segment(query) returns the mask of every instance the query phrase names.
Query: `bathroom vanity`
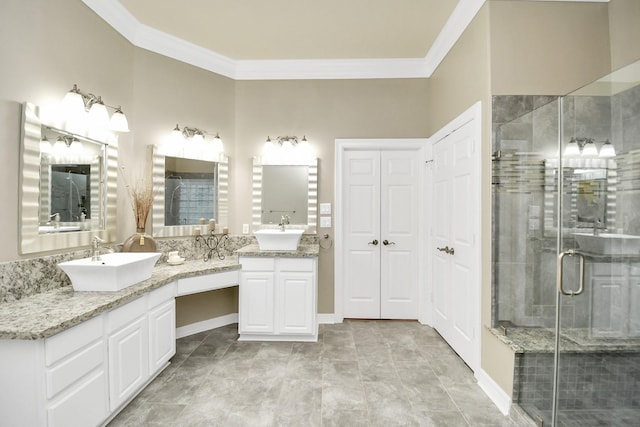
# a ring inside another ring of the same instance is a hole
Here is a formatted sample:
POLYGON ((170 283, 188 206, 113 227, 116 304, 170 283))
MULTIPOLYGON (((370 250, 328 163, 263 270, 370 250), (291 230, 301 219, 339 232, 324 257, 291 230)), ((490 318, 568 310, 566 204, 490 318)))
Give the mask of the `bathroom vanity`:
POLYGON ((296 251, 261 251, 257 245, 250 245, 237 251, 241 268, 239 291, 239 341, 317 341, 318 327, 316 318, 317 308, 317 267, 318 245, 300 245, 296 251))
POLYGON ((167 265, 155 267, 151 278, 116 292, 74 292, 70 285, 0 306, 0 382, 9 393, 0 397, 0 425, 84 427, 102 425, 110 420, 168 365, 170 359, 175 353, 176 335, 175 318, 175 297, 237 285, 239 269, 237 258, 231 256, 228 260, 211 263, 192 261, 176 267, 167 265))

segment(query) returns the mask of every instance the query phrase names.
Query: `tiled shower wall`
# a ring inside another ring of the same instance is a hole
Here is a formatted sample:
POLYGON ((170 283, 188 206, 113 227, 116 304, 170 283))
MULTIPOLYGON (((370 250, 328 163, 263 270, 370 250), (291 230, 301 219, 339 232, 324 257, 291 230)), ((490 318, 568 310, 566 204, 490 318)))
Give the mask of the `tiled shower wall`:
MULTIPOLYGON (((640 353, 563 353, 560 358, 560 375, 558 407, 564 410, 581 409, 589 409, 640 408, 640 353)), ((540 410, 550 410, 552 402, 553 376, 553 353, 523 353, 516 357, 516 375, 513 400, 525 406, 531 405, 540 410)))
MULTIPOLYGON (((512 325, 552 327, 555 321, 555 287, 556 233, 545 229, 549 215, 545 208, 544 159, 557 158, 558 122, 558 102, 555 96, 523 96, 494 96, 492 108, 493 152, 493 218, 493 314, 494 326, 500 322, 512 325)), ((563 109, 563 138, 588 137, 601 141, 608 139, 613 143, 617 153, 619 187, 616 194, 616 217, 611 221, 617 228, 611 232, 640 235, 640 180, 634 172, 640 168, 640 85, 613 96, 583 97, 565 97, 563 109)), ((568 327, 583 327, 588 320, 588 299, 571 299, 562 308, 562 323, 568 327)), ((571 281, 578 269, 569 260, 565 266, 571 281)), ((574 247, 575 242, 565 240, 565 247, 574 247)))

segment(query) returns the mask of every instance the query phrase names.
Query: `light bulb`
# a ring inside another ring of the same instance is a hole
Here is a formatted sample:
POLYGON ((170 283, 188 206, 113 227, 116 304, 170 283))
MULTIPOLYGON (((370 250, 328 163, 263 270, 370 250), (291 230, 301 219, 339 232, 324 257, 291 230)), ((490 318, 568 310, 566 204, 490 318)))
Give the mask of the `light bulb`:
POLYGON ((597 157, 598 155, 598 151, 593 141, 594 140, 589 139, 585 144, 582 151, 582 156, 587 157, 597 157))
POLYGON ((568 144, 566 146, 564 152, 564 156, 567 157, 572 157, 579 156, 580 154, 580 150, 577 142, 573 137, 568 144))
POLYGON ((68 92, 65 95, 62 102, 62 108, 64 113, 67 118, 83 115, 85 111, 85 107, 84 100, 79 90, 75 84, 74 84, 73 88, 68 92))
POLYGON ((215 153, 223 153, 224 151, 224 146, 222 141, 218 133, 217 132, 215 136, 213 139, 213 148, 215 153))
POLYGON ((615 157, 616 155, 615 149, 612 143, 608 140, 606 140, 601 148, 599 153, 599 157, 604 158, 608 158, 615 157))
POLYGON ((95 126, 103 129, 108 127, 109 123, 109 115, 107 110, 100 97, 98 97, 96 102, 94 102, 89 110, 89 122, 91 126, 95 126))
POLYGON ((110 129, 117 132, 129 132, 128 121, 126 117, 122 111, 120 105, 111 117, 109 124, 110 129))

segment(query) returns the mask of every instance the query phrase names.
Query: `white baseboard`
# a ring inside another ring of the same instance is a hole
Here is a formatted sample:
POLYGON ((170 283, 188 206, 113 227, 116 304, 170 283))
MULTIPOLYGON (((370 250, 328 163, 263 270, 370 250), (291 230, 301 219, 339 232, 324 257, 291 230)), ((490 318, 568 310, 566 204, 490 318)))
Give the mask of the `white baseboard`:
POLYGON ((317 320, 318 324, 332 324, 336 323, 334 313, 318 313, 317 316, 317 320))
POLYGON ((486 372, 479 368, 475 374, 478 384, 487 395, 501 412, 504 416, 508 415, 511 407, 511 397, 506 393, 502 389, 486 372))
POLYGON ((217 328, 238 322, 238 314, 236 313, 226 315, 194 323, 176 328, 176 338, 181 338, 199 333, 205 331, 217 328))

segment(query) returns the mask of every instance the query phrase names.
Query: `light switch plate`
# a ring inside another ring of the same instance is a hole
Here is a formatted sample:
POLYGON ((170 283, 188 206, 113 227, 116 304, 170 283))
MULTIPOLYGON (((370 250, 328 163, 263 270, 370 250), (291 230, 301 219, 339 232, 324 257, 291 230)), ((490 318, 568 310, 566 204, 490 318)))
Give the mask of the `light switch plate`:
POLYGON ((242 229, 243 234, 249 234, 249 224, 243 224, 242 229))
POLYGON ((322 216, 320 219, 320 228, 330 228, 331 226, 331 217, 329 216, 322 216))
POLYGON ((331 213, 331 203, 320 203, 320 214, 323 215, 330 215, 331 213))

